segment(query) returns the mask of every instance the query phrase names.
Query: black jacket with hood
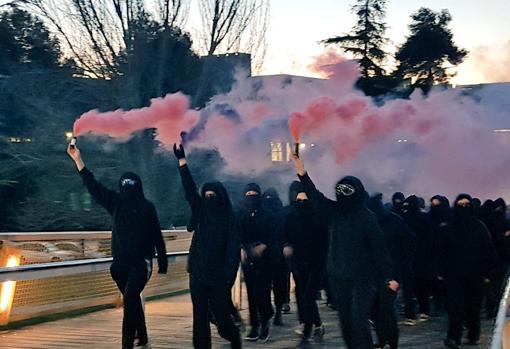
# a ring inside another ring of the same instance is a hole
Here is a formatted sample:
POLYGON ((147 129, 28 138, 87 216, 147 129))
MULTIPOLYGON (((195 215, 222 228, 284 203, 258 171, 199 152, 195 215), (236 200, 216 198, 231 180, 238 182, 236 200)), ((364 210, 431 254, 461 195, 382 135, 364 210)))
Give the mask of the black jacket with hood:
POLYGON ((401 281, 404 274, 409 268, 413 261, 416 244, 416 236, 412 230, 400 216, 386 208, 383 204, 382 199, 382 194, 376 194, 370 198, 368 205, 369 209, 375 213, 378 219, 379 224, 384 234, 392 261, 393 270, 396 272, 397 280, 401 281))
POLYGON ((442 265, 442 275, 446 278, 481 278, 488 275, 489 271, 494 267, 497 256, 494 246, 491 240, 489 231, 483 223, 475 217, 474 210, 471 197, 466 194, 460 194, 455 201, 453 218, 450 224, 444 227, 443 240, 441 254, 443 260, 442 265), (471 206, 463 208, 455 204, 462 199, 467 199, 471 202, 471 206))
POLYGON ((188 263, 188 271, 192 277, 196 277, 203 282, 210 284, 231 284, 235 279, 239 264, 240 254, 240 248, 238 224, 233 213, 231 203, 227 191, 220 182, 205 183, 202 187, 200 195, 187 165, 179 167, 182 183, 185 193, 185 197, 191 208, 192 214, 191 222, 194 233, 190 248, 188 263), (205 191, 212 191, 217 195, 212 200, 205 197, 205 191))
POLYGON ((321 216, 309 202, 297 202, 296 198, 299 193, 305 191, 303 186, 299 181, 294 181, 291 185, 289 191, 289 198, 290 206, 286 218, 284 240, 284 245, 293 247, 294 253, 292 260, 292 264, 296 267, 310 268, 319 272, 323 272, 325 268, 327 256, 327 248, 328 233, 327 226, 321 216))
POLYGON ((97 181, 90 170, 83 168, 80 173, 84 183, 92 197, 112 215, 112 240, 111 245, 114 262, 128 267, 145 259, 152 259, 155 255, 155 250, 157 250, 159 273, 165 273, 168 265, 165 245, 162 235, 156 210, 153 204, 144 197, 142 184, 140 179, 135 173, 124 173, 119 180, 119 192, 109 190, 97 181))
POLYGON ((355 188, 355 194, 342 198, 337 193, 337 202, 329 199, 317 190, 309 175, 299 176, 310 202, 328 224, 328 250, 327 271, 330 278, 349 280, 357 284, 378 286, 381 279, 388 281, 395 278, 391 265, 391 260, 382 231, 377 221, 377 217, 366 207, 366 192, 360 180, 356 177, 346 176, 336 184, 347 184, 355 188))

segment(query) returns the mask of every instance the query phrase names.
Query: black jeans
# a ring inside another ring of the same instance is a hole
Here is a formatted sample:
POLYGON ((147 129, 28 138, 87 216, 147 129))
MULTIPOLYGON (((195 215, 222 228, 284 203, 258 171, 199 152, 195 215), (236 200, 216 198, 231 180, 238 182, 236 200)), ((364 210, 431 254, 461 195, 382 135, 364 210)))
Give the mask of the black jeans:
POLYGON ((258 327, 261 322, 264 323, 270 320, 274 313, 274 312, 271 302, 271 289, 272 273, 269 263, 262 263, 258 264, 247 264, 243 265, 243 272, 246 285, 249 307, 250 325, 253 327, 258 327))
POLYGON ((273 271, 272 286, 274 297, 274 301, 275 307, 281 309, 282 305, 289 302, 289 272, 287 264, 283 256, 284 255, 275 257, 273 264, 273 271))
POLYGON ((464 322, 468 330, 468 339, 472 341, 476 341, 480 338, 481 316, 481 310, 483 295, 483 282, 482 278, 467 278, 451 277, 445 279, 446 290, 447 294, 447 308, 449 320, 448 337, 460 344, 462 337, 462 333, 464 322))
POLYGON ((316 299, 317 293, 321 286, 323 272, 319 270, 315 270, 305 265, 295 265, 293 272, 296 284, 296 295, 298 310, 298 315, 299 319, 305 326, 305 336, 309 337, 313 325, 320 326, 322 323, 316 299))
POLYGON ((337 302, 339 319, 344 339, 348 349, 373 349, 373 343, 370 329, 368 321, 376 290, 374 286, 368 283, 357 281, 350 279, 335 278, 330 276, 330 286, 335 293, 335 298, 337 302))
POLYGON ((218 283, 209 285, 198 278, 190 274, 190 289, 193 308, 193 346, 197 349, 211 349, 211 337, 209 313, 209 308, 214 315, 218 331, 221 337, 231 342, 232 348, 241 348, 241 343, 239 329, 234 323, 231 314, 232 303, 231 298, 231 288, 230 283, 226 282, 224 284, 218 283))
POLYGON ((123 265, 115 261, 112 264, 110 268, 111 275, 123 296, 123 304, 122 343, 122 349, 129 349, 133 348, 134 344, 135 333, 137 333, 141 342, 146 342, 148 338, 143 307, 140 295, 149 279, 152 272, 152 261, 146 260, 134 263, 130 266, 123 265))
POLYGON ((419 312, 422 314, 430 315, 430 297, 432 293, 432 288, 433 280, 432 276, 422 273, 416 275, 415 280, 415 292, 418 303, 419 308, 419 312))
POLYGON ((391 290, 385 285, 381 284, 376 293, 374 307, 374 318, 375 330, 378 340, 379 345, 382 346, 389 344, 391 349, 396 349, 398 345, 399 332, 397 322, 397 317, 395 309, 395 305, 396 293, 391 290))

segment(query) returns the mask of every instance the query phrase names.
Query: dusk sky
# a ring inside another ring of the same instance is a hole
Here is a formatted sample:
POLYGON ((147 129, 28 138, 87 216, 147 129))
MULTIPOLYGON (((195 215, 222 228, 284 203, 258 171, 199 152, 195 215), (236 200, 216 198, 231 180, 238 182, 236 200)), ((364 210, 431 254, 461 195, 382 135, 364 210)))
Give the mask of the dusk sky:
MULTIPOLYGON (((422 6, 438 11, 445 8, 451 12, 453 19, 451 25, 457 45, 468 50, 470 53, 465 63, 460 66, 454 82, 460 84, 501 81, 510 81, 510 0, 389 0, 387 10, 388 36, 392 43, 388 50, 394 52, 395 46, 402 43, 408 33, 408 26, 411 14, 422 6)), ((262 74, 276 74, 283 73, 305 75, 311 75, 307 68, 312 57, 322 52, 324 46, 317 44, 319 40, 344 33, 350 30, 356 20, 350 9, 354 0, 317 0, 311 1, 271 0, 271 23, 267 34, 268 50, 262 74)), ((189 27, 194 27, 200 21, 193 4, 188 24, 189 27)))

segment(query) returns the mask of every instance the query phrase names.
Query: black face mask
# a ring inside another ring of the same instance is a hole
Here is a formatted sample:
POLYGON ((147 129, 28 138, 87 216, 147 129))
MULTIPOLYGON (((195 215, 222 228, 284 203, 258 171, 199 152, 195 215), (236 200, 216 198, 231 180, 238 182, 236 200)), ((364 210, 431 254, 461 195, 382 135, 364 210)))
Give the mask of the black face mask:
POLYGON ((473 210, 472 206, 463 206, 457 205, 456 208, 456 216, 462 220, 467 220, 473 217, 473 210))
POLYGON ((248 195, 247 197, 246 195, 244 200, 247 208, 252 210, 260 208, 261 202, 261 196, 259 195, 248 195))
POLYGON ((212 196, 206 196, 204 202, 205 208, 211 210, 216 210, 221 208, 221 202, 220 198, 216 195, 212 196))
POLYGON ((306 200, 299 200, 299 199, 294 202, 294 206, 299 209, 305 209, 309 207, 309 202, 306 198, 306 200))

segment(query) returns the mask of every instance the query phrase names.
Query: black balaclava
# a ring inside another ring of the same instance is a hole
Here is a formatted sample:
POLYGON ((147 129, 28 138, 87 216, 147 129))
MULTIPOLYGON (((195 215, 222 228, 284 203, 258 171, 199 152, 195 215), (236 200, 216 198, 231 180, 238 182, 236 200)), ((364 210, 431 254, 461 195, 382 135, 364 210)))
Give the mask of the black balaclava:
POLYGON ((401 192, 397 192, 393 194, 392 199, 392 203, 393 207, 396 212, 400 212, 402 208, 402 205, 405 199, 405 197, 403 193, 401 192))
POLYGON ((493 210, 494 214, 496 217, 501 219, 506 217, 507 210, 507 206, 506 203, 503 198, 499 198, 494 201, 494 206, 493 210))
POLYGON ((218 182, 211 182, 203 184, 201 191, 201 196, 203 201, 206 214, 210 213, 214 215, 214 214, 223 215, 229 214, 231 210, 231 203, 227 192, 225 188, 222 183, 218 182), (207 191, 213 191, 216 195, 208 197, 204 196, 207 191))
POLYGON ((304 187, 303 186, 301 182, 297 181, 293 181, 290 186, 289 189, 289 203, 294 207, 298 209, 304 209, 308 207, 309 207, 309 203, 308 199, 304 200, 297 200, 297 195, 302 192, 305 193, 304 187))
POLYGON ((459 194, 456 199, 453 208, 454 216, 454 220, 458 223, 465 223, 475 218, 474 213, 473 201, 471 196, 467 194, 459 194), (470 203, 468 206, 462 206, 458 205, 458 202, 463 199, 468 199, 470 203))
POLYGON ((278 210, 282 208, 283 206, 282 202, 277 191, 273 188, 269 188, 263 193, 262 198, 262 207, 269 210, 278 210))
POLYGON ((137 174, 130 172, 126 172, 120 177, 119 184, 119 191, 121 200, 123 203, 127 203, 144 200, 145 198, 144 196, 142 183, 140 178, 137 174))
POLYGON ((402 210, 404 214, 415 214, 419 212, 420 212, 420 202, 418 197, 414 195, 412 195, 407 198, 404 201, 402 206, 402 210))
POLYGON ((382 201, 383 197, 382 193, 376 193, 371 196, 368 201, 368 208, 373 212, 374 212, 379 219, 385 216, 389 213, 382 201))
POLYGON ((254 191, 258 193, 257 195, 245 195, 243 199, 244 205, 246 209, 252 210, 256 210, 260 209, 262 197, 261 196, 261 189, 259 185, 255 183, 250 183, 245 186, 243 193, 245 194, 250 191, 254 191))
POLYGON ((433 200, 437 200, 441 203, 438 205, 431 205, 429 213, 431 218, 434 223, 438 224, 446 222, 450 219, 450 205, 448 200, 445 196, 439 195, 434 195, 430 200, 431 204, 433 200))
POLYGON ((336 196, 338 204, 341 210, 347 212, 354 211, 366 205, 366 193, 364 187, 362 183, 358 178, 351 176, 346 176, 339 181, 335 187, 336 191, 336 196), (349 188, 354 188, 354 193, 350 195, 345 195, 349 193, 349 188), (342 186, 345 186, 347 190, 342 191, 342 186))

